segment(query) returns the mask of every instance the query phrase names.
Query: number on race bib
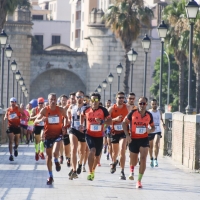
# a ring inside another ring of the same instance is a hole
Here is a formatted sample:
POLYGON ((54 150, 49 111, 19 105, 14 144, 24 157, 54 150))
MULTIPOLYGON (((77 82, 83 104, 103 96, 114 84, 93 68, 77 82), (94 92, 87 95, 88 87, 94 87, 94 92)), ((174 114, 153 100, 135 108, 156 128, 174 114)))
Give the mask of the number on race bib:
POLYGON ((59 123, 59 117, 57 116, 50 116, 52 117, 48 117, 48 123, 51 124, 55 124, 59 123))
POLYGON ((137 126, 136 129, 136 134, 142 134, 146 133, 146 127, 141 126, 137 126))
POLYGON ((17 117, 17 114, 15 113, 13 113, 8 116, 10 117, 8 118, 13 119, 17 117))
POLYGON ((114 126, 114 130, 118 131, 122 131, 123 129, 122 124, 117 124, 115 125, 114 126))
POLYGON ((103 126, 100 125, 90 125, 90 130, 93 131, 101 131, 101 127, 103 126))

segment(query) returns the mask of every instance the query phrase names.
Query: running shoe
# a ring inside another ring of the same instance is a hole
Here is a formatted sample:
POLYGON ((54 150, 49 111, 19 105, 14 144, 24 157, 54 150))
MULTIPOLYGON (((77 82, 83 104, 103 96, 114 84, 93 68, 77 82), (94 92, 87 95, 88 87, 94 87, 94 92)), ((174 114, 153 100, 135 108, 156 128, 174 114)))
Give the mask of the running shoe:
POLYGON ((18 152, 17 148, 14 148, 14 156, 17 157, 18 156, 18 152))
POLYGON ((73 171, 71 174, 71 176, 69 176, 69 180, 72 180, 78 178, 78 177, 77 173, 73 171))
POLYGON ((71 176, 72 172, 73 174, 73 169, 71 169, 68 175, 69 176, 71 176))
POLYGON ((109 160, 109 154, 107 154, 107 160, 109 160))
POLYGON ((158 164, 157 160, 154 160, 154 167, 158 167, 158 164))
POLYGON ((77 174, 80 174, 82 170, 82 165, 78 164, 80 163, 78 161, 77 174))
POLYGON ((90 173, 87 177, 87 180, 93 181, 94 179, 94 173, 90 173))
POLYGON ((63 156, 60 156, 60 164, 63 164, 63 156))
POLYGON ((38 161, 39 159, 39 153, 35 153, 35 160, 38 161))
POLYGON ((13 155, 10 155, 9 159, 10 161, 14 161, 14 159, 13 155))
POLYGON ((136 188, 142 188, 142 186, 141 181, 137 181, 136 186, 136 188))
POLYGON ((40 158, 43 160, 45 160, 45 157, 42 151, 41 153, 39 153, 40 158))
POLYGON ((104 154, 108 153, 107 152, 107 146, 105 146, 104 149, 104 154))
POLYGON ((134 180, 134 173, 130 173, 129 178, 129 180, 134 180))
POLYGON ((152 159, 150 162, 150 165, 153 169, 154 165, 154 161, 152 159))
POLYGON ((125 175, 123 171, 121 171, 121 174, 119 178, 121 180, 126 180, 126 179, 125 175))
POLYGON ((82 172, 86 172, 86 169, 84 165, 83 164, 82 171, 82 172))
POLYGON ((59 162, 55 162, 56 171, 59 172, 61 170, 61 166, 59 162))
POLYGON ((96 165, 99 167, 102 165, 99 163, 96 165))
POLYGON ((112 163, 111 165, 110 172, 111 173, 113 174, 116 170, 116 163, 112 163))
POLYGON ((70 158, 67 158, 67 166, 70 167, 70 158))
POLYGON ((54 183, 53 177, 49 177, 47 180, 47 185, 52 185, 53 181, 54 183))

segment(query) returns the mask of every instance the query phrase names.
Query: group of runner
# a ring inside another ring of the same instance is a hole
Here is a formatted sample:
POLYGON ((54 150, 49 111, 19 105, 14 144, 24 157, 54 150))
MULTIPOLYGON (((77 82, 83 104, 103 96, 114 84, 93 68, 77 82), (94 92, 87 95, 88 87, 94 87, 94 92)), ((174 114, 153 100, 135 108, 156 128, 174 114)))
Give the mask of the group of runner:
POLYGON ((129 147, 130 174, 129 179, 134 181, 134 168, 137 164, 139 159, 139 173, 136 188, 142 188, 141 180, 146 168, 146 162, 148 151, 151 158, 150 167, 158 167, 158 163, 157 159, 159 150, 159 141, 161 137, 161 123, 165 126, 162 117, 161 111, 157 110, 157 102, 154 98, 151 102, 151 109, 147 112, 148 99, 145 97, 139 97, 138 106, 135 105, 135 99, 136 97, 134 93, 130 93, 127 98, 127 102, 125 102, 125 92, 118 92, 116 95, 116 103, 112 105, 109 99, 104 108, 100 101, 101 97, 99 93, 92 93, 90 97, 85 95, 83 91, 78 91, 75 93, 70 93, 69 98, 66 95, 62 95, 57 99, 55 92, 48 95, 48 103, 45 104, 44 98, 38 98, 38 106, 32 109, 29 103, 26 110, 23 104, 18 107, 16 98, 12 97, 10 100, 10 106, 6 112, 5 117, 8 121, 8 127, 7 131, 9 140, 10 161, 14 161, 14 156, 18 157, 18 148, 21 130, 20 127, 26 136, 26 141, 28 145, 31 138, 35 143, 35 160, 45 159, 44 151, 46 147, 46 163, 49 175, 46 185, 50 185, 54 182, 52 168, 52 159, 54 156, 55 170, 61 171, 61 165, 64 161, 64 153, 67 162, 67 166, 71 168, 68 175, 70 180, 76 179, 80 173, 86 171, 85 165, 88 159, 89 173, 86 180, 94 181, 95 171, 97 165, 100 165, 101 154, 108 151, 107 158, 112 160, 110 167, 110 173, 115 173, 117 164, 120 163, 120 180, 127 180, 124 172, 127 150, 129 147), (153 157, 153 144, 156 136, 155 148, 155 152, 153 157), (141 157, 138 159, 138 154, 141 157))

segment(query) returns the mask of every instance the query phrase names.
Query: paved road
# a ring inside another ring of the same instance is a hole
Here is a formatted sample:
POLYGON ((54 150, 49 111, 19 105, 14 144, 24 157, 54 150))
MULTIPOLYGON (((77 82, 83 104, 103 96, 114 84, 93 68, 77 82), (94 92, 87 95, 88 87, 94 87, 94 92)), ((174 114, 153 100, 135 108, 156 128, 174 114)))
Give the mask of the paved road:
MULTIPOLYGON (((34 145, 19 145, 19 155, 13 163, 8 160, 9 156, 7 145, 2 145, 0 148, 0 198, 7 200, 54 200, 52 199, 59 200, 94 200, 114 200, 125 200, 129 199, 136 200, 152 200, 179 200, 200 199, 200 174, 196 173, 192 173, 187 170, 181 169, 169 158, 159 158, 159 168, 150 168, 148 160, 147 169, 142 181, 143 185, 143 189, 135 189, 136 180, 132 181, 128 180, 124 181, 119 179, 120 168, 118 168, 114 175, 109 173, 109 161, 106 160, 103 154, 101 161, 102 166, 97 168, 94 181, 86 181, 87 172, 82 172, 78 179, 72 181, 68 179, 69 168, 67 168, 66 162, 63 164, 60 172, 53 171, 54 175, 54 183, 51 187, 46 185, 46 180, 48 176, 47 169, 44 161, 40 160, 37 163, 34 159, 34 145)), ((125 172, 128 178, 129 171, 128 162, 126 162, 125 172)), ((135 169, 135 179, 137 179, 138 171, 138 166, 135 169)))

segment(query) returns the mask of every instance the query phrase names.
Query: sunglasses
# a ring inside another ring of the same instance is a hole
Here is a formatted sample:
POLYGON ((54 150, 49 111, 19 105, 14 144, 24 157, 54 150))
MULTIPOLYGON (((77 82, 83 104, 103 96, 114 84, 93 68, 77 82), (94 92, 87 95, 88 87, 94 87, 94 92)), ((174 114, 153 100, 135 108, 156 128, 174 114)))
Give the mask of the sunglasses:
POLYGON ((139 105, 146 105, 146 102, 140 102, 139 105))
POLYGON ((40 104, 45 104, 43 103, 39 102, 41 103, 37 103, 40 104))
POLYGON ((91 102, 98 102, 100 100, 98 99, 91 99, 91 102))
POLYGON ((11 103, 17 103, 15 101, 11 101, 11 103))
POLYGON ((118 97, 118 99, 124 99, 126 97, 118 97))
POLYGON ((135 98, 128 98, 131 100, 135 100, 135 98))
POLYGON ((83 96, 76 96, 76 98, 83 98, 83 96))

